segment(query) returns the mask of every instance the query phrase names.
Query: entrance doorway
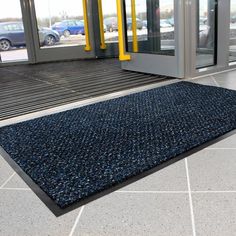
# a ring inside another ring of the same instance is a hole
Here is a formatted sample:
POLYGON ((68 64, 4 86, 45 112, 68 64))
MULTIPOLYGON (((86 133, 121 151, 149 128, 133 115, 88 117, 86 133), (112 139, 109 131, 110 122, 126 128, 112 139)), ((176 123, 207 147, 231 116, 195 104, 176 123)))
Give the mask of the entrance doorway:
POLYGON ((139 72, 184 78, 194 77, 236 67, 234 51, 235 39, 235 1, 199 0, 194 1, 184 0, 95 0, 70 0, 66 1, 46 0, 9 0, 0 11, 0 23, 1 67, 9 63, 26 63, 33 64, 37 63, 67 60, 104 58, 120 58, 122 69, 139 72), (12 37, 12 41, 8 37, 12 37))

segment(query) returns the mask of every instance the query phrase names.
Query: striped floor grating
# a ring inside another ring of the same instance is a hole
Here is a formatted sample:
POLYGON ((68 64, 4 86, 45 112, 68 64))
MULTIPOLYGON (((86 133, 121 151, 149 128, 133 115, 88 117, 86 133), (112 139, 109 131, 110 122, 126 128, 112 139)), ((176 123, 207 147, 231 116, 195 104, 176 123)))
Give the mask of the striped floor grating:
POLYGON ((10 67, 0 68, 0 121, 22 115, 55 107, 90 98, 124 90, 134 88, 159 82, 164 80, 171 79, 166 77, 132 72, 121 70, 119 61, 115 59, 105 59, 101 60, 89 60, 65 62, 51 63, 35 65, 23 65, 10 67))

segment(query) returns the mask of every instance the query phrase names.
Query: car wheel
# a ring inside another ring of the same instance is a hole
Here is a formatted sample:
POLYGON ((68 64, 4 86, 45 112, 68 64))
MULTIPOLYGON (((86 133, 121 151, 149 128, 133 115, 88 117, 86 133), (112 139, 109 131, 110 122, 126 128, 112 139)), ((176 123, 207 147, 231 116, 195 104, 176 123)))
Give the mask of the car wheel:
POLYGON ((66 38, 70 36, 70 31, 66 30, 63 32, 64 37, 66 37, 66 38))
POLYGON ((11 44, 8 40, 4 39, 2 40, 0 40, 0 50, 2 51, 6 51, 10 50, 11 46, 11 44))
POLYGON ((51 46, 55 45, 56 41, 55 37, 51 35, 47 35, 44 42, 46 46, 51 46))

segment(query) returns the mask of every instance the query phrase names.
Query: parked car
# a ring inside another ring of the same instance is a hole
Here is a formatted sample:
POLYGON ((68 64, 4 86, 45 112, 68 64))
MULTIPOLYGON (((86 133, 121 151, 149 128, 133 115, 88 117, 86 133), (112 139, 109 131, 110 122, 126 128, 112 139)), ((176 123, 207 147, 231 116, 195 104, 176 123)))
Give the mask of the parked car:
POLYGON ((232 24, 236 23, 236 15, 235 15, 231 17, 231 23, 234 23, 232 24))
POLYGON ((200 17, 199 21, 199 25, 206 25, 207 23, 207 21, 208 19, 204 17, 200 17))
POLYGON ((173 28, 174 24, 174 18, 173 17, 168 19, 167 20, 167 21, 173 28))
MULTIPOLYGON (((160 27, 161 39, 164 40, 173 40, 174 38, 174 25, 172 25, 169 23, 170 19, 161 19, 160 22, 160 27)), ((147 28, 147 20, 144 20, 143 23, 143 27, 146 28, 147 28)))
MULTIPOLYGON (((160 22, 160 27, 163 28, 167 28, 175 26, 170 23, 172 22, 173 23, 175 22, 171 21, 171 19, 161 19, 160 22)), ((147 20, 143 20, 145 21, 142 21, 143 27, 147 28, 147 20)))
MULTIPOLYGON (((137 29, 141 30, 143 27, 143 22, 138 18, 136 18, 137 28, 137 29)), ((127 18, 127 28, 128 30, 132 30, 132 18, 127 18)))
POLYGON ((111 32, 116 31, 118 30, 118 26, 117 17, 109 17, 104 19, 104 23, 106 26, 107 31, 111 32))
POLYGON ((170 28, 173 26, 167 21, 169 20, 161 19, 160 22, 160 27, 163 28, 170 28))
MULTIPOLYGON (((21 22, 3 22, 5 23, 0 23, 0 50, 3 51, 7 51, 11 49, 13 47, 19 47, 26 46, 24 30, 23 23, 21 22)), ((58 33, 48 28, 40 28, 38 32, 39 33, 39 37, 40 45, 52 46, 56 44, 56 43, 60 41, 60 38, 58 33)))
POLYGON ((210 30, 210 26, 207 25, 207 18, 200 17, 199 20, 199 34, 198 47, 202 48, 206 48, 210 46, 212 43, 211 41, 209 44, 209 36, 210 30))
POLYGON ((143 27, 146 28, 147 28, 147 20, 143 20, 143 27))
MULTIPOLYGON (((103 25, 104 29, 104 33, 107 32, 107 27, 104 23, 103 25)), ((84 20, 80 20, 83 24, 84 24, 84 20)))
POLYGON ((83 21, 75 20, 64 20, 60 22, 56 22, 51 28, 59 33, 60 36, 69 37, 71 35, 76 35, 80 34, 84 35, 85 33, 84 29, 84 25, 83 21))
POLYGON ((107 27, 104 23, 103 25, 104 29, 104 33, 107 32, 107 27))
POLYGON ((210 26, 206 25, 205 27, 201 27, 200 25, 199 32, 199 36, 198 47, 201 48, 206 48, 210 49, 213 48, 214 44, 214 36, 212 36, 213 33, 210 26))
POLYGON ((235 23, 231 23, 230 26, 230 37, 231 45, 236 45, 236 24, 235 23))

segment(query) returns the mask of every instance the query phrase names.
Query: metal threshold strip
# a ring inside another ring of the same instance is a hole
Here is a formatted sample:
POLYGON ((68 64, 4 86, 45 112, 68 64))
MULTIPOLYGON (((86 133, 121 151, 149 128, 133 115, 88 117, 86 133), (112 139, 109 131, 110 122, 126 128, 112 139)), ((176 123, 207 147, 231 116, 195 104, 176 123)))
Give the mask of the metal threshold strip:
POLYGON ((102 60, 90 60, 67 62, 51 63, 36 65, 23 65, 0 69, 0 121, 52 108, 112 93, 157 83, 164 80, 169 80, 173 78, 139 73, 121 70, 119 62, 115 59, 104 59, 102 60))

